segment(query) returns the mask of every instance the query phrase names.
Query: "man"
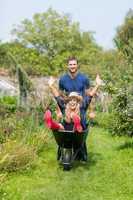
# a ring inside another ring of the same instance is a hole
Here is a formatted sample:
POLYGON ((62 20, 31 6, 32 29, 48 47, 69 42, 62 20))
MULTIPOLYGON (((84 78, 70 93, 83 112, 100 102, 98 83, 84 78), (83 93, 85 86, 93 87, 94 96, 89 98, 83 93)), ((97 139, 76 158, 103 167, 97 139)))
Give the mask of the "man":
POLYGON ((68 94, 71 92, 77 92, 84 97, 85 93, 86 90, 89 89, 90 85, 90 82, 88 78, 83 74, 78 71, 78 62, 76 58, 74 57, 72 57, 68 59, 68 73, 67 73, 64 75, 60 77, 59 84, 59 89, 62 91, 66 92, 68 94))
MULTIPOLYGON (((67 96, 68 95, 72 92, 76 92, 78 93, 84 98, 86 94, 86 93, 90 92, 88 90, 90 86, 90 83, 89 78, 80 72, 78 70, 78 62, 76 58, 74 57, 70 57, 68 60, 68 73, 60 77, 59 84, 59 89, 62 91, 66 92, 67 96)), ((84 110, 81 113, 81 117, 85 120, 83 121, 87 121, 86 118, 86 112, 84 110)), ((88 128, 85 125, 84 129, 88 128)))
MULTIPOLYGON (((88 78, 83 74, 78 71, 78 62, 76 58, 74 57, 70 57, 68 60, 68 73, 60 77, 59 84, 59 88, 60 90, 66 92, 69 96, 70 92, 77 92, 84 97, 87 90, 90 86, 90 82, 88 78)), ((84 141, 83 148, 82 152, 85 152, 80 154, 83 156, 79 155, 79 159, 84 160, 82 161, 87 161, 87 149, 86 144, 84 141)), ((82 116, 85 120, 86 118, 86 113, 84 113, 84 116, 82 116)))

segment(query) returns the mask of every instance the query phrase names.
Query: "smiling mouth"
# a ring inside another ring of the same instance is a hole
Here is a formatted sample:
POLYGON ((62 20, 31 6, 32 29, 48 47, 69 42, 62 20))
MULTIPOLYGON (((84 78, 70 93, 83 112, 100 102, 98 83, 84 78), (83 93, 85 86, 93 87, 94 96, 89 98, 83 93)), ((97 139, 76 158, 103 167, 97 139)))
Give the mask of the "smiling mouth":
POLYGON ((77 69, 75 67, 69 69, 72 69, 70 70, 77 69))
POLYGON ((76 71, 76 68, 71 68, 70 71, 76 71))
POLYGON ((69 105, 72 107, 73 107, 77 106, 74 104, 69 105))

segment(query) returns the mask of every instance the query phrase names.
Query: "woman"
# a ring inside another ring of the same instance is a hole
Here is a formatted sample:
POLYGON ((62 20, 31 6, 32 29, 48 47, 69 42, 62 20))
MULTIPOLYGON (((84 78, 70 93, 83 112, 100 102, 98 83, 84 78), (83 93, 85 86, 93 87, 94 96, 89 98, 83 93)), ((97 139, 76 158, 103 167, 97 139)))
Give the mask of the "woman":
POLYGON ((62 121, 62 123, 59 123, 52 119, 52 115, 50 110, 47 110, 44 115, 44 121, 48 127, 54 130, 62 129, 60 130, 66 129, 67 126, 73 124, 73 130, 80 133, 85 129, 87 128, 87 121, 85 115, 87 109, 90 103, 92 98, 95 94, 101 83, 101 79, 100 79, 99 75, 97 75, 96 80, 96 86, 90 91, 87 94, 84 98, 76 92, 71 92, 68 97, 68 98, 61 97, 61 96, 58 91, 54 85, 55 80, 51 77, 49 80, 48 84, 56 100, 61 112, 59 115, 60 115, 60 121, 62 121))

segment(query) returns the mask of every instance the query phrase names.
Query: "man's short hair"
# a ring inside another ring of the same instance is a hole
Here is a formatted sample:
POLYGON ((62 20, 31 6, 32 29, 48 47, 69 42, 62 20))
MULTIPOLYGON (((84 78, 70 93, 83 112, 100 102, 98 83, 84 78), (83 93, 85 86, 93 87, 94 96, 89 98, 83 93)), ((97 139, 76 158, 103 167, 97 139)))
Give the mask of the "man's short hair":
POLYGON ((78 63, 78 59, 74 56, 72 56, 68 58, 67 63, 70 63, 68 62, 74 60, 77 61, 77 65, 78 63))

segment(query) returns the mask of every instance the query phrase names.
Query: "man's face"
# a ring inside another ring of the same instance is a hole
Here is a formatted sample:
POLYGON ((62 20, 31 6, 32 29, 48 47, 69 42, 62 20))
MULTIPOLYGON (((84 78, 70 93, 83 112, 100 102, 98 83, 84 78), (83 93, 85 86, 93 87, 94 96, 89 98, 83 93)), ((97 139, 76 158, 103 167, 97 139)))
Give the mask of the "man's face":
POLYGON ((68 63, 68 69, 70 73, 76 73, 78 68, 78 65, 76 60, 70 60, 68 63))

